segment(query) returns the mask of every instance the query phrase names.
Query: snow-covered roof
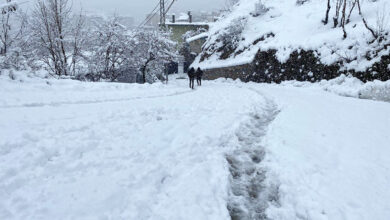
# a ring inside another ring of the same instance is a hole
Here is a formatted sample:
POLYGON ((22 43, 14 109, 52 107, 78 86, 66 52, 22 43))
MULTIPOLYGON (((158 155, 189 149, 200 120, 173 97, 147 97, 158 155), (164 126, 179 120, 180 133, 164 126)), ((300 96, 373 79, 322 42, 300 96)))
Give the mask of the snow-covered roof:
POLYGON ((175 26, 173 25, 181 26, 179 25, 186 26, 192 25, 195 26, 209 26, 209 23, 205 22, 190 22, 192 23, 188 22, 174 22, 176 23, 170 22, 166 22, 166 25, 175 26))
POLYGON ((179 17, 176 19, 179 21, 188 21, 189 19, 189 15, 185 13, 180 13, 179 17))
POLYGON ((207 38, 209 34, 207 33, 209 32, 205 32, 194 36, 187 39, 186 40, 187 43, 191 43, 190 42, 198 40, 203 38, 207 38))

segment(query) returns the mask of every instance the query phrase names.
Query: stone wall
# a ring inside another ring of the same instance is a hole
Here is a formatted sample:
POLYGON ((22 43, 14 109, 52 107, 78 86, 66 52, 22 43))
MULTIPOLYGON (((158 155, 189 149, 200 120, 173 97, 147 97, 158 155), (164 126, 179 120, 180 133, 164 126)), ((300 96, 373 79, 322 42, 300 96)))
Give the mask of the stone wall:
POLYGON ((310 50, 308 51, 302 50, 293 52, 285 63, 281 63, 276 57, 276 50, 269 50, 267 51, 259 51, 252 63, 244 65, 223 68, 209 69, 205 70, 205 79, 213 80, 219 78, 226 78, 239 79, 245 82, 251 81, 256 82, 274 82, 279 83, 288 80, 309 81, 314 82, 322 80, 328 80, 339 76, 342 74, 349 74, 354 76, 365 82, 375 80, 379 80, 383 81, 390 80, 390 72, 388 68, 390 67, 390 56, 383 56, 380 61, 376 63, 370 68, 363 72, 357 72, 353 70, 342 70, 343 63, 341 61, 331 65, 327 65, 320 62, 320 59, 315 56, 315 52, 310 50))
POLYGON ((239 79, 242 81, 248 81, 248 77, 249 73, 253 71, 253 68, 251 64, 247 64, 243 65, 229 67, 210 69, 205 69, 204 72, 204 79, 208 80, 212 80, 220 78, 224 78, 239 79))

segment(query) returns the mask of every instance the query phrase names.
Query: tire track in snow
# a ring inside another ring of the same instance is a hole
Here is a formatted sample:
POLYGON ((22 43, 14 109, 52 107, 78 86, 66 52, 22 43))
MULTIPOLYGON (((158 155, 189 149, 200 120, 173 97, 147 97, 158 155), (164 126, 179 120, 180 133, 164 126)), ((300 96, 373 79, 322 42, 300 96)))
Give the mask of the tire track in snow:
POLYGON ((175 96, 182 95, 193 92, 191 89, 190 91, 176 92, 171 94, 163 95, 159 95, 143 97, 122 98, 118 99, 110 99, 100 100, 80 101, 65 101, 61 102, 43 103, 30 103, 19 105, 8 105, 0 106, 0 110, 2 107, 3 109, 12 108, 27 108, 42 107, 49 106, 54 107, 63 105, 67 105, 92 104, 96 104, 114 102, 119 102, 137 100, 146 99, 150 99, 166 97, 170 97, 175 96))
MULTIPOLYGON (((256 111, 250 115, 250 119, 246 122, 242 124, 236 133, 236 145, 235 150, 226 155, 229 166, 230 176, 230 188, 227 207, 229 211, 232 220, 263 220, 267 219, 266 210, 270 203, 276 205, 279 203, 279 192, 278 185, 273 183, 267 179, 267 171, 261 164, 265 156, 265 151, 263 146, 261 146, 261 139, 265 136, 267 127, 275 118, 279 112, 276 105, 273 101, 266 99, 267 105, 261 108, 262 111, 256 111)), ((253 90, 257 95, 261 95, 258 91, 253 90)))

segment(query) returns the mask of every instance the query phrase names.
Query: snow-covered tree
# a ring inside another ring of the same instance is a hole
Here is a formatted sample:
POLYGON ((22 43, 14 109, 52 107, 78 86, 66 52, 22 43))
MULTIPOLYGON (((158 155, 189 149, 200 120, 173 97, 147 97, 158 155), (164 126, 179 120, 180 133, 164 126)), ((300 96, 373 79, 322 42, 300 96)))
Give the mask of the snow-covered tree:
POLYGON ((173 60, 177 57, 175 43, 169 39, 169 33, 155 29, 150 29, 130 30, 125 26, 120 23, 118 17, 115 16, 109 19, 103 19, 93 22, 90 39, 87 44, 88 64, 88 74, 86 74, 86 78, 94 81, 103 80, 115 81, 120 77, 130 78, 136 80, 138 75, 142 76, 141 82, 153 82, 157 80, 164 80, 165 65, 173 60))
POLYGON ((231 21, 231 25, 230 25, 225 29, 224 29, 218 37, 217 41, 221 41, 223 46, 224 45, 223 53, 221 55, 222 58, 225 59, 229 56, 235 51, 238 46, 239 42, 240 42, 242 33, 247 23, 247 18, 243 17, 239 17, 231 21))
POLYGON ((74 61, 70 61, 70 56, 79 54, 79 50, 74 47, 80 45, 74 41, 79 41, 74 38, 74 33, 82 29, 82 22, 75 22, 75 17, 72 13, 70 4, 68 0, 38 0, 32 14, 30 30, 32 34, 32 43, 34 51, 38 58, 45 63, 51 72, 58 76, 66 76, 71 74, 71 66, 74 61))
POLYGON ((71 58, 70 69, 73 76, 79 75, 78 74, 78 72, 81 71, 81 64, 80 66, 81 61, 85 60, 86 58, 87 57, 83 54, 83 50, 84 51, 90 36, 90 32, 89 28, 86 28, 85 22, 85 17, 80 13, 81 14, 73 19, 73 24, 71 28, 72 35, 71 36, 72 40, 71 41, 70 50, 72 51, 71 58))
POLYGON ((20 14, 18 15, 16 10, 16 6, 12 4, 11 0, 7 0, 7 7, 2 6, 2 12, 0 16, 1 17, 0 22, 0 55, 6 55, 9 50, 9 49, 14 42, 21 36, 25 22, 24 17, 20 14))
POLYGON ((0 68, 12 68, 19 69, 22 65, 24 59, 22 51, 23 46, 23 39, 25 32, 27 20, 26 14, 20 9, 15 1, 6 0, 6 3, 0 6, 1 11, 0 18, 0 68))
POLYGON ((126 27, 120 24, 117 16, 115 16, 102 22, 94 22, 94 26, 92 29, 92 34, 90 43, 91 47, 87 50, 90 50, 89 74, 89 78, 96 81, 102 79, 114 81, 119 77, 124 67, 124 65, 128 58, 124 53, 132 48, 131 42, 128 36, 126 27))
POLYGON ((165 64, 166 64, 177 59, 176 43, 175 43, 169 39, 170 33, 153 29, 152 30, 145 29, 141 30, 138 30, 133 33, 132 37, 134 40, 134 49, 129 51, 129 58, 131 56, 130 65, 133 65, 141 71, 143 83, 148 82, 152 82, 156 80, 156 78, 163 79, 164 77, 165 64))

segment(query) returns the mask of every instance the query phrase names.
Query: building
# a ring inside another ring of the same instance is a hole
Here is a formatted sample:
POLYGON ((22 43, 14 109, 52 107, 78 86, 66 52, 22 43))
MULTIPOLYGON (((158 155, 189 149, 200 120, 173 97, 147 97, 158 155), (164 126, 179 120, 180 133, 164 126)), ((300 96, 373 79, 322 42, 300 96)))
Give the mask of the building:
POLYGON ((170 15, 170 20, 167 20, 165 26, 162 28, 166 28, 172 32, 172 37, 171 35, 172 40, 173 40, 178 43, 178 48, 182 47, 183 43, 185 43, 184 35, 188 32, 191 31, 197 32, 201 29, 203 29, 207 31, 209 28, 209 23, 207 22, 193 22, 192 17, 193 19, 193 16, 191 12, 186 13, 188 14, 181 13, 177 21, 175 13, 170 15))
POLYGON ((187 42, 191 52, 196 54, 197 55, 202 52, 202 47, 209 35, 208 32, 204 32, 204 33, 199 34, 192 37, 186 39, 186 44, 187 42))

